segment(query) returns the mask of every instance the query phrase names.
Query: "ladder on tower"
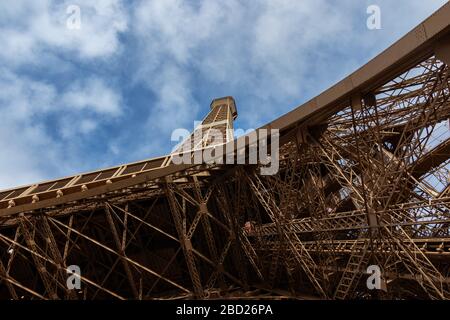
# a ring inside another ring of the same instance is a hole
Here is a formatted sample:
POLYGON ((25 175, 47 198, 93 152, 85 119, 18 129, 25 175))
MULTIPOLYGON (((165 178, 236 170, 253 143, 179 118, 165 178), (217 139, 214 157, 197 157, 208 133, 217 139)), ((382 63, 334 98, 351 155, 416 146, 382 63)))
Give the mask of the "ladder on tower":
POLYGON ((356 241, 352 248, 352 252, 347 263, 345 270, 343 273, 335 292, 334 299, 342 300, 347 298, 351 292, 352 288, 357 284, 362 274, 362 268, 364 268, 368 262, 369 256, 368 252, 369 242, 368 240, 361 241, 363 242, 356 241))

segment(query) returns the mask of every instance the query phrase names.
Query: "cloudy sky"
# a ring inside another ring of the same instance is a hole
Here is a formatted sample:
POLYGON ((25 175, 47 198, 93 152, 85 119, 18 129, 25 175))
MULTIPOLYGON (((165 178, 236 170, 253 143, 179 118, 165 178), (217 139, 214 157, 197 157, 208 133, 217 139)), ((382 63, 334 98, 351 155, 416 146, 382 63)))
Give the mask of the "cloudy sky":
POLYGON ((313 97, 365 63, 419 23, 447 1, 443 0, 342 0, 338 1, 316 0, 144 0, 140 1, 100 0, 95 1, 81 0, 62 1, 0 0, 0 189, 162 155, 169 152, 175 143, 170 141, 171 132, 177 128, 192 128, 195 120, 201 120, 208 111, 210 101, 216 97, 233 95, 237 102, 239 116, 236 126, 245 130, 257 127, 279 116, 313 97), (381 30, 369 30, 366 25, 368 5, 377 4, 381 10, 381 30), (71 5, 80 7, 81 29, 67 28, 74 16, 71 5))

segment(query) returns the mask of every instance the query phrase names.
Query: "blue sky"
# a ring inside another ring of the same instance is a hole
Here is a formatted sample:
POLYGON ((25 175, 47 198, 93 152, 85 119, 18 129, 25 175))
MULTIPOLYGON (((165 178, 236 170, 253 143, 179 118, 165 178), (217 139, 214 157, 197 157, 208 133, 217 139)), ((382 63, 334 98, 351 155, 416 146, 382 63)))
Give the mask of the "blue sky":
POLYGON ((190 128, 208 112, 210 101, 216 97, 233 95, 237 102, 239 116, 235 126, 246 130, 263 125, 313 97, 365 63, 419 23, 447 1, 443 0, 345 0, 337 1, 315 0, 225 0, 148 0, 136 1, 104 0, 96 1, 80 0, 62 1, 0 0, 0 109, 2 119, 0 129, 0 189, 162 155, 169 152, 175 143, 170 141, 171 132, 177 128, 190 128), (368 5, 377 4, 381 10, 381 30, 369 30, 366 25, 368 5), (69 5, 78 5, 81 10, 81 28, 73 30, 66 27, 68 15, 66 10, 69 5))

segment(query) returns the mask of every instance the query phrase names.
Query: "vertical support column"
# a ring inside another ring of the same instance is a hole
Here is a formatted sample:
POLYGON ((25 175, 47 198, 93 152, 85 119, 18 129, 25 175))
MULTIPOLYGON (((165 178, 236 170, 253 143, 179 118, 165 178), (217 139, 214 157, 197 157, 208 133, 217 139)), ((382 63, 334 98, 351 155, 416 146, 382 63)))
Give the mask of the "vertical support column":
MULTIPOLYGON (((369 204, 367 193, 365 178, 365 168, 363 167, 361 154, 360 143, 360 138, 359 133, 357 127, 357 122, 355 114, 357 110, 358 111, 362 110, 362 98, 359 94, 352 97, 351 104, 351 108, 353 129, 353 133, 356 144, 357 159, 359 163, 360 175, 361 182, 362 186, 362 195, 364 202, 364 206, 366 211, 368 223, 370 227, 372 236, 375 229, 378 225, 378 223, 376 215, 369 204)), ((369 102, 375 103, 374 100, 369 102)), ((367 99, 372 100, 374 99, 367 99)))
MULTIPOLYGON (((240 241, 242 231, 239 227, 236 217, 236 215, 239 215, 239 212, 235 212, 235 215, 231 215, 231 206, 230 202, 223 185, 219 185, 221 186, 217 186, 216 199, 219 209, 222 213, 228 223, 228 226, 230 230, 231 247, 232 259, 235 267, 238 273, 240 278, 244 285, 244 289, 247 290, 248 288, 248 282, 247 269, 245 264, 242 250, 241 245, 243 245, 242 241, 240 241)), ((258 271, 259 275, 261 273, 258 271)))
POLYGON ((192 244, 190 240, 186 234, 186 217, 183 217, 179 210, 175 196, 173 191, 170 186, 170 183, 172 183, 172 179, 169 177, 165 177, 166 185, 164 186, 171 213, 174 221, 179 238, 180 244, 183 251, 191 279, 193 285, 194 293, 198 298, 203 298, 204 294, 199 273, 197 268, 192 250, 192 244))
POLYGON ((38 247, 34 239, 33 232, 32 230, 36 228, 35 227, 32 222, 27 219, 23 214, 19 219, 20 227, 25 240, 28 247, 32 253, 31 255, 34 262, 37 270, 42 280, 44 286, 47 292, 51 299, 59 299, 53 277, 49 273, 40 257, 37 256, 38 251, 38 247), (33 224, 30 228, 29 224, 33 224))
POLYGON ((225 285, 223 275, 223 269, 222 265, 220 265, 218 253, 209 217, 208 216, 207 200, 202 196, 201 189, 197 177, 193 176, 192 178, 194 182, 194 189, 197 200, 199 203, 199 211, 201 214, 201 221, 203 228, 209 251, 213 261, 216 265, 216 269, 219 273, 219 282, 221 287, 225 289, 225 285))
MULTIPOLYGON (((334 298, 343 300, 352 295, 355 287, 356 287, 361 276, 361 270, 365 268, 369 258, 368 252, 369 242, 365 239, 365 235, 363 232, 359 231, 358 239, 362 239, 362 245, 356 244, 352 247, 352 250, 350 256, 335 291, 334 298)), ((360 193, 366 214, 366 218, 370 227, 370 231, 369 236, 371 240, 374 235, 374 229, 377 225, 377 221, 375 213, 369 204, 366 187, 365 176, 367 168, 364 167, 362 161, 363 157, 360 144, 360 133, 361 129, 364 125, 360 118, 366 115, 362 115, 357 119, 356 114, 358 111, 362 113, 363 106, 362 101, 362 96, 359 94, 355 94, 351 99, 351 116, 353 131, 353 137, 355 142, 356 158, 359 168, 359 175, 361 182, 361 193, 360 193)))
MULTIPOLYGON (((50 249, 50 253, 56 265, 57 269, 57 275, 59 278, 61 283, 65 285, 67 278, 65 271, 67 268, 63 260, 63 258, 59 250, 54 237, 52 231, 48 222, 48 218, 44 215, 39 218, 40 226, 43 233, 48 246, 50 249)), ((76 299, 77 297, 75 293, 67 288, 66 290, 66 294, 69 299, 76 299)))
POLYGON ((12 299, 17 300, 18 300, 18 296, 16 292, 14 287, 8 279, 10 278, 8 273, 4 266, 2 261, 0 259, 0 284, 2 283, 2 279, 3 277, 3 281, 8 289, 12 299))
POLYGON ((254 173, 252 176, 247 176, 247 180, 256 197, 264 208, 271 219, 276 225, 279 236, 281 241, 285 241, 286 245, 296 262, 303 270, 314 287, 322 297, 327 298, 328 296, 319 281, 320 279, 319 271, 316 264, 295 232, 288 229, 292 226, 284 224, 283 217, 284 215, 278 206, 278 205, 272 192, 266 188, 264 184, 261 180, 258 175, 254 173))
POLYGON ((105 209, 106 217, 112 233, 116 247, 118 251, 121 260, 126 274, 133 294, 136 299, 139 299, 140 296, 136 286, 132 272, 130 266, 128 262, 125 258, 125 252, 122 246, 119 236, 110 211, 110 207, 108 203, 105 203, 105 209))

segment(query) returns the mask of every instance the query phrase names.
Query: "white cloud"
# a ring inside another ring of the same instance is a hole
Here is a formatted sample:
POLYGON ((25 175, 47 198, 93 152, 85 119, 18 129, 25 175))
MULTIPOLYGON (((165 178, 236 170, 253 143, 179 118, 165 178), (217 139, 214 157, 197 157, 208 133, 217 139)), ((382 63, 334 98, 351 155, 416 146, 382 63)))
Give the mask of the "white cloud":
POLYGON ((127 30, 128 18, 120 0, 105 0, 97 1, 79 0, 75 2, 81 8, 81 30, 66 28, 66 21, 69 16, 66 12, 66 8, 72 3, 71 1, 57 2, 46 0, 34 1, 16 0, 7 2, 0 2, 0 43, 5 44, 0 52, 0 58, 13 65, 19 65, 33 63, 38 63, 44 53, 55 50, 59 53, 75 53, 78 57, 83 59, 109 56, 118 52, 120 48, 120 43, 118 39, 119 34, 127 30))
MULTIPOLYGON (((210 92, 212 98, 222 95, 232 95, 243 92, 252 99, 252 103, 246 105, 240 115, 251 127, 260 124, 260 119, 274 113, 274 105, 283 103, 300 95, 305 86, 314 86, 307 79, 313 65, 317 47, 325 42, 342 43, 340 36, 351 31, 351 24, 346 22, 348 4, 341 4, 340 10, 336 10, 336 6, 324 0, 286 1, 265 1, 245 2, 234 0, 224 2, 214 1, 199 1, 195 3, 177 0, 165 1, 141 1, 135 8, 132 29, 139 41, 139 71, 136 75, 139 81, 145 82, 158 98, 158 110, 164 110, 161 117, 153 112, 150 121, 169 125, 171 129, 188 125, 197 117, 197 101, 192 98, 199 89, 196 85, 197 79, 202 79, 207 87, 226 87, 227 91, 210 92)), ((239 105, 244 101, 237 101, 239 105)))
POLYGON ((375 1, 382 9, 382 30, 369 32, 366 27, 366 7, 374 1, 343 0, 338 2, 322 0, 257 0, 253 1, 231 0, 224 1, 212 0, 185 1, 179 0, 145 0, 128 3, 120 0, 34 1, 0 1, 0 111, 3 117, 0 132, 0 187, 19 184, 99 166, 110 159, 98 161, 100 156, 81 152, 82 144, 105 145, 107 155, 117 157, 133 153, 135 158, 145 157, 154 150, 169 151, 170 131, 178 127, 192 127, 193 121, 204 116, 210 99, 224 95, 236 95, 241 126, 256 127, 312 97, 358 67, 413 27, 446 1, 442 0, 375 1), (105 124, 124 119, 125 111, 121 85, 144 86, 155 96, 148 103, 148 118, 130 112, 137 123, 127 123, 136 141, 132 146, 117 132, 105 132, 105 124), (80 5, 82 24, 80 31, 66 29, 66 9, 69 4, 80 5), (50 82, 54 74, 74 79, 72 84, 50 82), (120 81, 106 79, 116 73, 120 81), (121 43, 122 35, 128 41, 121 43), (133 81, 128 83, 130 73, 133 81))
POLYGON ((85 135, 91 140, 90 135, 98 128, 99 122, 104 123, 121 114, 122 107, 119 96, 99 79, 90 79, 85 83, 75 84, 66 92, 58 92, 53 85, 35 80, 24 76, 19 76, 5 69, 0 69, 0 110, 2 114, 2 124, 0 128, 0 189, 10 186, 33 182, 78 171, 87 164, 85 157, 81 151, 85 135))
POLYGON ((97 122, 91 119, 83 119, 80 124, 80 129, 83 134, 88 134, 95 130, 97 128, 98 124, 97 122))
MULTIPOLYGON (((151 88, 160 101, 164 101, 160 87, 154 80, 165 74, 164 70, 174 70, 183 75, 181 80, 175 77, 162 77, 166 82, 164 87, 182 89, 180 94, 174 89, 170 94, 181 99, 194 96, 199 90, 197 83, 200 78, 207 87, 215 88, 217 92, 210 91, 211 98, 221 95, 242 95, 244 99, 237 101, 238 105, 246 104, 239 117, 250 126, 256 126, 285 112, 313 94, 317 94, 368 60, 366 55, 378 52, 418 23, 445 2, 444 0, 422 1, 377 1, 381 7, 385 29, 378 33, 369 33, 366 27, 366 7, 374 1, 365 2, 346 0, 337 2, 322 0, 277 0, 248 2, 235 0, 224 1, 204 0, 194 2, 178 0, 152 1, 141 1, 135 8, 132 29, 140 45, 139 71, 136 76, 151 88)), ((196 101, 188 100, 186 104, 195 104, 196 101)), ((183 122, 178 122, 173 126, 179 126, 183 122)))
MULTIPOLYGON (((42 171, 41 160, 37 156, 41 150, 47 146, 48 138, 40 129, 29 125, 23 126, 13 123, 0 126, 0 135, 3 137, 0 140, 0 148, 2 151, 0 155, 0 189, 25 184, 42 180, 49 174, 42 171)), ((48 154, 45 156, 47 160, 51 159, 51 156, 48 154)))
POLYGON ((54 162, 54 152, 58 143, 48 135, 40 120, 43 113, 51 109, 55 98, 55 91, 52 86, 28 79, 18 77, 5 70, 1 70, 0 75, 0 109, 2 113, 2 124, 0 128, 0 148, 2 152, 0 156, 0 188, 13 185, 17 185, 42 179, 45 175, 42 168, 46 161, 54 162))
POLYGON ((89 79, 72 84, 62 96, 61 102, 66 109, 73 109, 76 111, 91 111, 96 113, 109 115, 112 116, 119 116, 122 112, 122 107, 121 96, 116 92, 107 86, 104 81, 98 78, 89 78, 89 79))
POLYGON ((53 104, 56 94, 55 88, 51 85, 41 82, 20 77, 6 69, 2 68, 0 71, 0 107, 2 111, 2 116, 7 118, 10 121, 22 121, 28 119, 33 119, 51 110, 55 107, 53 104))
POLYGON ((26 183, 79 171, 84 167, 91 167, 95 159, 93 154, 87 160, 82 151, 89 135, 101 126, 122 115, 123 106, 121 92, 108 82, 86 70, 75 70, 71 64, 99 62, 104 62, 119 55, 122 47, 118 36, 128 29, 128 16, 121 0, 102 0, 93 2, 88 0, 66 1, 52 1, 48 0, 34 1, 17 0, 0 2, 0 42, 2 46, 0 53, 0 111, 2 115, 2 125, 0 129, 0 188, 26 183), (69 4, 75 4, 81 7, 81 30, 71 30, 66 27, 67 14, 66 9, 69 4), (53 75, 62 75, 65 79, 69 78, 74 79, 72 84, 67 85, 67 80, 57 83, 53 75))

